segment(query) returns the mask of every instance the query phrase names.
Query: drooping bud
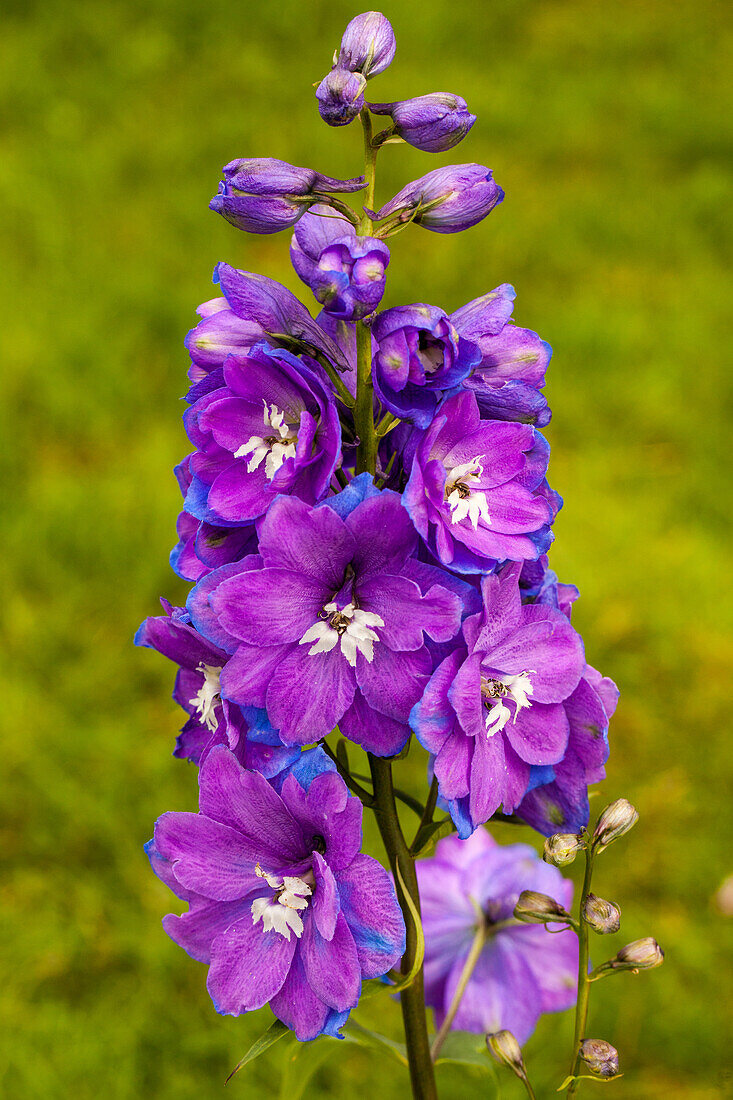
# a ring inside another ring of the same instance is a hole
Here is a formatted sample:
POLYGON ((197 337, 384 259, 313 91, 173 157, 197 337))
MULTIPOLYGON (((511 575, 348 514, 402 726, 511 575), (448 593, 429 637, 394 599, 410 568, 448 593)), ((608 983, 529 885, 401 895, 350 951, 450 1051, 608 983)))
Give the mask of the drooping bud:
POLYGON ((366 86, 366 78, 360 73, 355 73, 346 69, 334 68, 320 83, 316 91, 320 115, 325 122, 332 126, 342 126, 351 123, 359 114, 364 105, 364 90, 366 86))
POLYGON ((653 937, 644 937, 625 946, 619 951, 615 959, 611 960, 610 967, 615 970, 630 970, 634 972, 656 968, 661 965, 664 959, 664 953, 657 942, 653 937))
POLYGON ((310 169, 298 167, 274 158, 242 158, 231 162, 224 167, 218 194, 210 202, 210 208, 221 215, 237 228, 254 233, 272 233, 294 225, 309 207, 331 193, 351 193, 361 190, 364 185, 364 177, 347 180, 332 179, 310 169))
POLYGON ((464 138, 476 121, 476 116, 471 113, 464 99, 451 93, 433 93, 394 103, 369 104, 369 109, 375 114, 391 116, 394 134, 412 146, 427 152, 444 152, 455 146, 464 138))
POLYGON ((637 810, 628 800, 621 798, 612 803, 604 809, 597 822, 593 838, 593 848, 600 853, 614 841, 629 831, 637 821, 639 816, 637 810))
POLYGON ((571 921, 572 917, 560 904, 548 895, 530 890, 526 890, 521 893, 514 909, 514 917, 524 923, 550 923, 571 921))
POLYGON ((431 231, 442 233, 458 232, 472 227, 489 214, 491 210, 503 200, 504 192, 494 181, 490 170, 478 164, 467 164, 439 168, 410 183, 376 213, 375 218, 379 220, 396 214, 402 222, 412 221, 431 231))
POLYGON ((520 1046, 513 1034, 506 1029, 487 1035, 486 1040, 487 1048, 499 1063, 506 1066, 519 1077, 524 1078, 526 1074, 520 1046))
POLYGON ((338 54, 334 58, 334 65, 353 72, 361 73, 367 79, 384 71, 392 62, 397 48, 393 29, 389 21, 382 13, 371 11, 356 16, 348 25, 343 35, 338 54))
POLYGON ((619 908, 614 904, 589 892, 586 898, 583 910, 583 919, 594 931, 600 934, 610 934, 619 930, 621 913, 619 908))
POLYGON ((618 1074, 619 1064, 618 1052, 611 1044, 604 1040, 596 1039, 587 1039, 582 1042, 580 1049, 580 1057, 594 1074, 603 1078, 612 1078, 618 1074))
POLYGON ((547 863, 560 867, 572 863, 578 854, 584 847, 583 843, 582 834, 555 834, 545 840, 543 855, 543 860, 547 863))

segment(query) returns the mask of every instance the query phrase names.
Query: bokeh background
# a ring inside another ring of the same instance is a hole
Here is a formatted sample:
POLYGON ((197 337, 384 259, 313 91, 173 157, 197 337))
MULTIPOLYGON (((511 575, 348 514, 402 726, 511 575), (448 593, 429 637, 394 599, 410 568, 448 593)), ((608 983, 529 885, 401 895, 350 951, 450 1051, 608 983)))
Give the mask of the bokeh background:
MULTIPOLYGON (((169 756, 180 716, 169 697, 172 669, 161 657, 132 647, 132 632, 162 594, 180 602, 185 589, 166 566, 179 500, 171 469, 187 449, 180 421, 187 360, 182 343, 218 259, 265 272, 305 295, 288 266, 287 235, 249 239, 206 210, 222 164, 240 155, 272 155, 343 177, 360 172, 359 128, 329 129, 319 121, 311 84, 325 73, 344 25, 360 6, 322 0, 257 5, 226 0, 7 0, 0 43, 2 252, 3 592, 0 812, 1 907, 0 1092, 11 1100, 189 1100, 220 1096, 226 1074, 269 1021, 269 1009, 242 1020, 216 1017, 204 988, 205 970, 168 941, 159 924, 170 897, 149 872, 141 847, 161 811, 196 807, 196 771, 169 756)), ((713 0, 423 0, 390 0, 386 10, 399 38, 396 63, 371 88, 381 101, 447 88, 465 95, 480 121, 453 158, 389 146, 381 156, 378 197, 383 201, 406 181, 455 158, 489 164, 507 194, 504 204, 470 233, 444 238, 416 229, 395 239, 386 305, 424 299, 451 309, 505 280, 518 288, 515 317, 555 346, 550 375, 552 482, 566 498, 551 559, 560 576, 582 588, 575 615, 591 660, 622 687, 607 781, 593 808, 624 794, 640 808, 640 825, 602 859, 596 888, 623 906, 623 929, 612 946, 653 933, 668 952, 661 971, 603 982, 593 993, 590 1031, 618 1046, 626 1076, 609 1088, 626 1100, 730 1096, 730 922, 715 894, 733 866, 730 848, 731 755, 726 680, 732 662, 724 595, 731 575, 726 352, 726 234, 731 195, 726 166, 726 6, 713 0)), ((407 1075, 397 1063, 346 1044, 314 1074, 307 1096, 407 1095, 407 1075)), ((569 1018, 544 1019, 525 1051, 540 1096, 552 1096, 568 1061, 569 1018)), ((234 1097, 280 1096, 283 1043, 228 1086, 234 1097)), ((443 1097, 519 1096, 512 1078, 476 1079, 455 1067, 440 1074, 443 1097)), ((397 1037, 398 1009, 371 1003, 362 1018, 397 1037)), ((425 763, 417 750, 402 766, 402 784, 419 789, 425 763)))

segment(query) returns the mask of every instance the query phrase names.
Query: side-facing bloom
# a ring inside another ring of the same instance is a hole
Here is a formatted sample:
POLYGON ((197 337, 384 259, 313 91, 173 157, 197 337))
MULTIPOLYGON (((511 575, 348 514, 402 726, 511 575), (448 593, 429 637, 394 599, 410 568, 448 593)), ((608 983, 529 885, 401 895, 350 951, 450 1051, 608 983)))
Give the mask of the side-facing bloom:
POLYGON ((516 420, 544 427, 552 416, 541 391, 545 384, 545 375, 552 353, 550 346, 533 331, 516 326, 510 321, 516 291, 508 284, 503 284, 490 292, 468 303, 451 314, 450 320, 461 335, 473 341, 480 348, 481 358, 463 384, 476 395, 482 416, 489 419, 516 420))
POLYGON ((207 987, 218 1012, 236 1016, 269 1004, 273 1012, 303 1041, 338 1031, 359 999, 362 979, 381 977, 398 961, 404 950, 404 923, 388 874, 376 860, 360 853, 362 807, 335 772, 321 774, 303 783, 289 774, 278 793, 260 773, 244 769, 225 747, 213 748, 200 768, 199 813, 165 813, 157 822, 153 839, 146 848, 153 870, 190 908, 182 916, 168 915, 163 922, 166 933, 195 959, 209 965, 207 987))
POLYGON ((343 34, 339 50, 334 56, 334 64, 353 72, 358 72, 368 79, 384 71, 392 62, 397 48, 393 29, 389 21, 382 13, 371 11, 357 15, 351 20, 343 34))
POLYGON ((382 298, 385 286, 385 270, 391 260, 387 244, 374 238, 357 236, 354 227, 345 219, 329 215, 327 207, 315 206, 299 221, 292 238, 290 249, 292 263, 298 275, 311 289, 328 314, 339 320, 351 321, 363 318, 375 310, 382 298))
POLYGON ((444 392, 458 386, 478 362, 480 354, 476 345, 460 336, 442 309, 425 303, 386 309, 378 315, 372 327, 372 335, 379 345, 373 360, 373 377, 375 392, 384 406, 396 415, 421 427, 428 427, 444 392))
POLYGON ((268 234, 290 227, 296 223, 311 205, 324 200, 330 193, 353 193, 364 188, 364 177, 347 180, 333 179, 310 169, 297 167, 273 158, 240 158, 225 165, 218 193, 210 202, 210 208, 221 215, 235 227, 253 233, 268 234))
MULTIPOLYGON (((175 573, 183 579, 196 582, 213 569, 225 564, 239 560, 247 554, 256 552, 256 531, 253 523, 225 525, 203 521, 186 511, 185 507, 179 514, 176 524, 178 541, 170 553, 170 564, 175 573)), ((174 471, 185 501, 193 481, 193 475, 190 468, 191 454, 175 467, 174 471)))
POLYGON ((585 666, 582 640, 562 613, 544 605, 521 605, 518 583, 519 565, 507 565, 498 573, 485 577, 482 583, 484 606, 482 612, 465 620, 463 628, 465 648, 457 647, 437 668, 411 716, 411 726, 432 757, 440 795, 447 804, 460 836, 464 838, 501 808, 510 814, 522 801, 535 769, 558 763, 566 752, 570 724, 563 704, 578 685, 585 666))
POLYGON ((262 515, 279 492, 292 494, 313 504, 325 495, 340 455, 340 425, 333 395, 315 371, 286 351, 268 348, 264 344, 255 346, 245 357, 228 357, 223 368, 222 385, 204 394, 184 415, 186 430, 197 449, 190 459, 192 479, 185 501, 186 511, 203 521, 241 524, 262 515))
POLYGON ((482 421, 475 396, 465 391, 446 401, 417 443, 403 500, 417 530, 432 552, 445 566, 462 573, 486 572, 501 561, 535 559, 547 549, 552 539, 551 525, 557 509, 554 495, 546 491, 545 477, 550 451, 545 439, 530 425, 497 421, 482 421))
MULTIPOLYGON (((285 348, 292 351, 323 354, 339 371, 348 370, 348 363, 340 348, 316 322, 303 304, 287 288, 275 281, 257 273, 242 271, 220 261, 215 268, 214 281, 219 283, 228 310, 246 324, 248 334, 259 329, 259 334, 252 344, 265 340, 273 346, 285 348)), ((195 345, 198 326, 189 336, 187 346, 195 345)), ((213 316, 209 315, 210 323, 208 337, 215 324, 213 316)))
POLYGON ((358 492, 338 494, 316 509, 286 496, 274 501, 259 526, 261 564, 232 575, 208 574, 193 591, 188 603, 194 622, 205 636, 227 634, 236 650, 223 675, 222 690, 226 698, 245 706, 264 707, 285 744, 312 744, 339 725, 342 734, 380 756, 399 752, 410 736, 407 719, 434 666, 423 632, 436 642, 447 642, 460 628, 462 600, 435 580, 436 570, 430 570, 427 581, 419 563, 412 559, 418 540, 396 493, 378 490, 362 501, 358 492))
POLYGON ((145 619, 135 637, 135 644, 156 650, 179 666, 174 685, 173 698, 189 716, 177 739, 174 756, 200 764, 215 745, 224 745, 231 749, 244 766, 255 769, 270 780, 297 762, 299 751, 284 747, 263 712, 256 712, 253 707, 245 710, 221 698, 220 675, 231 655, 207 640, 191 624, 190 617, 185 609, 172 607, 167 601, 161 600, 165 615, 145 619))
POLYGON ((476 121, 476 116, 472 114, 463 98, 451 93, 433 93, 410 99, 389 103, 369 103, 369 109, 373 114, 387 115, 391 118, 395 134, 414 147, 427 152, 444 152, 455 146, 464 138, 476 121))
POLYGON ((520 892, 527 888, 550 894, 566 909, 572 904, 573 885, 556 869, 540 862, 532 848, 522 844, 499 846, 484 829, 479 829, 465 842, 453 837, 439 841, 434 857, 417 862, 425 946, 425 994, 427 1004, 435 1009, 436 1025, 440 1026, 450 1005, 477 931, 482 925, 487 939, 460 1003, 452 1027, 481 1034, 507 1029, 523 1044, 532 1033, 541 1014, 564 1010, 574 1004, 577 984, 578 941, 574 931, 553 929, 557 933, 549 936, 543 926, 515 924, 511 917, 520 892))
POLYGON ((401 221, 410 221, 434 232, 451 233, 465 230, 479 223, 503 200, 504 192, 494 181, 490 170, 483 166, 473 163, 436 169, 405 187, 376 213, 375 218, 381 220, 389 216, 399 215, 401 221))

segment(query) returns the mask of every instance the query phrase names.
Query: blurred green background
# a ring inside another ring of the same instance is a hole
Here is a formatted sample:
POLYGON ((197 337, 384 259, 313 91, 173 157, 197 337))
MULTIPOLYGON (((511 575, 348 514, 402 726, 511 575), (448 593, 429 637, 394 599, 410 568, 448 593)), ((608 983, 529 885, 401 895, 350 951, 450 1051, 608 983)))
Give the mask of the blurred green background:
MULTIPOLYGON (((170 699, 171 665, 131 644, 134 629, 162 595, 182 601, 184 588, 166 566, 180 497, 170 470, 187 449, 180 418, 187 359, 181 342, 198 303, 214 295, 209 276, 217 259, 267 273, 305 295, 288 267, 287 235, 248 239, 206 209, 223 164, 237 155, 272 155, 343 177, 361 171, 358 127, 333 131, 319 121, 311 85, 325 73, 346 21, 361 9, 352 3, 233 4, 224 0, 68 0, 64 3, 7 0, 0 46, 3 362, 3 751, 1 787, 0 1092, 11 1100, 188 1099, 219 1096, 226 1074, 269 1021, 269 1009, 240 1021, 217 1017, 204 990, 205 970, 168 941, 159 924, 170 896, 149 872, 141 847, 161 811, 195 808, 196 771, 169 756, 180 716, 170 699)), ((625 925, 613 946, 653 933, 668 952, 663 969, 595 987, 590 1031, 618 1046, 626 1076, 610 1087, 620 1099, 730 1096, 729 922, 714 896, 732 870, 727 680, 732 658, 724 598, 731 574, 727 427, 726 228, 731 198, 725 143, 726 6, 713 0, 428 0, 387 6, 399 41, 396 63, 370 87, 381 101, 447 88, 466 96, 480 121, 455 156, 432 157, 399 145, 382 153, 378 199, 442 162, 476 160, 492 167, 508 198, 485 223, 466 234, 443 238, 417 229, 395 239, 386 304, 428 299, 450 309, 506 280, 518 288, 516 320, 539 331, 556 349, 550 373, 552 481, 565 498, 552 559, 562 579, 578 583, 584 596, 574 613, 591 661, 621 685, 607 782, 594 807, 623 794, 637 803, 642 821, 602 861, 596 889, 622 904, 625 925)), ((346 1045, 315 1074, 308 1096, 406 1096, 407 1078, 400 1066, 346 1045)), ((568 1062, 569 1019, 544 1019, 525 1051, 540 1096, 552 1096, 568 1062)), ((229 1085, 232 1096, 278 1096, 283 1045, 229 1085)), ((443 1097, 519 1096, 512 1079, 476 1079, 455 1068, 440 1075, 443 1097)), ((362 1017, 397 1037, 398 1009, 370 1004, 362 1017)), ((402 767, 402 782, 419 790, 425 764, 416 750, 402 767)))

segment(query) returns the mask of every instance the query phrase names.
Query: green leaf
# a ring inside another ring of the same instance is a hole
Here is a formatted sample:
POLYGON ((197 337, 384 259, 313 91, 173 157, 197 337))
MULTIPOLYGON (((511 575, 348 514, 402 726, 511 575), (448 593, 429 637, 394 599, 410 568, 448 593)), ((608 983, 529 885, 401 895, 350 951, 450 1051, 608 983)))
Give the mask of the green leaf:
POLYGON ((381 1051, 388 1051, 402 1066, 408 1066, 409 1064, 405 1045, 364 1027, 355 1020, 351 1018, 344 1026, 342 1030, 346 1038, 362 1046, 381 1051))
POLYGON ((258 1057, 287 1033, 289 1033, 288 1027, 276 1018, 268 1029, 254 1042, 247 1052, 231 1072, 225 1081, 225 1085, 246 1065, 258 1057))
POLYGON ((571 1075, 566 1078, 556 1091, 559 1092, 563 1091, 575 1080, 589 1080, 598 1083, 609 1083, 618 1079, 624 1075, 622 1074, 617 1074, 611 1077, 605 1077, 605 1078, 581 1074, 576 1076, 571 1075))
POLYGON ((446 1063, 453 1063, 477 1068, 483 1073, 496 1077, 494 1065, 487 1050, 484 1036, 462 1031, 451 1031, 446 1037, 435 1065, 446 1063))
POLYGON ((280 1090, 280 1100, 300 1100, 313 1076, 325 1061, 338 1050, 339 1041, 328 1036, 322 1036, 315 1040, 307 1042, 296 1041, 288 1047, 285 1058, 280 1090))

